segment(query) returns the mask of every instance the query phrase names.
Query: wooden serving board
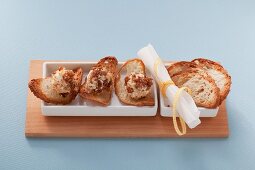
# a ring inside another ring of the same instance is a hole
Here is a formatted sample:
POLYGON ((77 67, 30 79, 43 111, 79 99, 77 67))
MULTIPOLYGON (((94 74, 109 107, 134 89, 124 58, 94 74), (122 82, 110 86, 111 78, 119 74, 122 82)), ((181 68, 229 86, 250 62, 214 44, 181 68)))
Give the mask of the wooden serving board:
MULTIPOLYGON (((143 138, 148 137, 153 138, 180 137, 176 133, 173 126, 172 118, 161 117, 158 112, 155 117, 56 117, 48 117, 41 114, 40 101, 28 89, 25 134, 28 137, 79 137, 96 138, 100 137, 123 138, 143 138)), ((228 120, 225 102, 220 107, 218 115, 213 118, 201 118, 201 124, 194 129, 187 129, 187 134, 181 137, 187 137, 191 138, 198 137, 228 137, 229 133, 228 124, 228 120)), ((29 79, 38 78, 42 76, 42 63, 45 61, 39 60, 32 60, 30 63, 30 74, 29 79)))

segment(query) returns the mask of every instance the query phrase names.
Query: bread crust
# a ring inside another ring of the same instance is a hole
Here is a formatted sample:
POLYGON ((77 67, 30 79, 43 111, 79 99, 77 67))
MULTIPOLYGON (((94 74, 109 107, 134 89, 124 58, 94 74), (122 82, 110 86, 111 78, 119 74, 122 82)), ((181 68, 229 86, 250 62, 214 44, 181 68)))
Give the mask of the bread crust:
POLYGON ((224 75, 225 79, 226 80, 224 85, 224 89, 220 89, 220 104, 225 100, 228 95, 230 91, 231 83, 232 85, 231 77, 228 73, 226 69, 221 65, 219 63, 206 59, 202 58, 198 58, 193 60, 192 61, 192 62, 203 67, 208 67, 212 69, 216 70, 220 72, 224 75))
POLYGON ((190 71, 201 70, 203 69, 196 64, 196 63, 185 61, 182 61, 174 63, 167 68, 168 72, 171 77, 177 75, 175 74, 180 74, 181 72, 190 71))
POLYGON ((211 108, 215 108, 219 106, 220 102, 219 88, 217 86, 214 80, 209 75, 205 74, 201 74, 199 71, 195 70, 188 70, 190 71, 181 72, 172 76, 172 79, 174 82, 179 88, 182 87, 183 84, 193 77, 197 75, 201 76, 204 80, 208 81, 213 87, 213 89, 212 89, 215 94, 216 97, 214 103, 208 104, 208 101, 205 105, 205 103, 202 103, 196 102, 196 105, 200 107, 211 108), (179 83, 178 84, 178 79, 179 81, 181 77, 182 78, 184 79, 183 82, 179 83))
POLYGON ((105 67, 108 71, 112 73, 112 85, 111 85, 109 90, 103 90, 102 92, 98 93, 88 93, 87 94, 86 89, 87 77, 85 80, 80 89, 79 95, 83 98, 97 103, 102 105, 105 106, 109 105, 111 100, 113 88, 114 88, 115 76, 117 69, 118 60, 114 57, 112 56, 108 56, 99 60, 99 61, 92 69, 96 67, 105 67))
POLYGON ((143 74, 146 75, 145 66, 142 60, 136 58, 134 59, 129 60, 123 64, 119 70, 116 75, 115 82, 115 93, 121 102, 128 105, 141 106, 154 106, 155 104, 154 98, 153 97, 151 93, 151 92, 145 97, 137 100, 133 99, 130 97, 123 99, 121 96, 123 92, 122 93, 121 88, 125 88, 123 87, 124 85, 122 81, 121 83, 121 74, 123 70, 124 72, 127 66, 127 65, 133 62, 138 62, 140 65, 142 69, 143 74))
POLYGON ((212 65, 217 66, 223 69, 224 69, 224 67, 218 63, 214 61, 208 59, 202 58, 195 58, 197 59, 192 59, 194 60, 190 61, 198 65, 199 64, 195 62, 199 62, 201 64, 208 65, 212 65))
POLYGON ((73 70, 75 74, 74 74, 72 82, 73 82, 70 94, 68 94, 68 96, 61 98, 56 98, 47 96, 43 91, 42 88, 43 81, 47 80, 52 78, 50 77, 34 79, 33 79, 29 82, 28 86, 32 93, 38 98, 48 103, 57 104, 61 104, 65 105, 68 104, 74 100, 77 95, 79 91, 79 88, 81 84, 83 72, 81 68, 76 68, 78 69, 73 70))

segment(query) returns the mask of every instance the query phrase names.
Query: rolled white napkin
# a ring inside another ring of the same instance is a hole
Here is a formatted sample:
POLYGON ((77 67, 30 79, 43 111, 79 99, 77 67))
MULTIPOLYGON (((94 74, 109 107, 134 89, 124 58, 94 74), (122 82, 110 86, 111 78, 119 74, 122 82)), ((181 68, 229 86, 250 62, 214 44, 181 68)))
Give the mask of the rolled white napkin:
MULTIPOLYGON (((138 57, 142 60, 157 82, 158 84, 161 82, 165 82, 171 80, 171 79, 165 67, 160 58, 151 44, 149 44, 149 45, 141 49, 137 52, 138 57), (156 73, 154 69, 154 65, 156 61, 158 61, 159 60, 158 68, 158 72, 156 73)), ((200 124, 201 122, 199 118, 200 112, 195 104, 195 103, 191 96, 185 91, 183 91, 180 95, 179 101, 178 101, 176 109, 179 114, 183 119, 185 122, 189 127, 189 128, 193 128, 200 124)), ((166 90, 166 96, 168 99, 169 105, 173 105, 174 96, 175 94, 179 89, 178 87, 174 85, 170 85, 166 90)))

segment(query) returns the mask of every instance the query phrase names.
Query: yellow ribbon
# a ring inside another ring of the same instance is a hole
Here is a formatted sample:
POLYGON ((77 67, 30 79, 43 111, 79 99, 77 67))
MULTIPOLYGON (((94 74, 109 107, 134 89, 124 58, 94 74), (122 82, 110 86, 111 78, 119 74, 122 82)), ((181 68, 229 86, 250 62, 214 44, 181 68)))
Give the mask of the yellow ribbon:
POLYGON ((161 82, 159 78, 158 77, 158 65, 161 63, 160 58, 157 58, 154 64, 154 68, 155 76, 158 80, 159 84, 160 91, 161 91, 163 96, 166 97, 166 89, 169 87, 167 86, 174 85, 175 85, 173 81, 172 80, 164 81, 166 82, 161 82))
MULTIPOLYGON (((179 88, 174 97, 172 109, 173 119, 174 128, 177 134, 181 136, 182 135, 186 134, 186 126, 185 122, 180 115, 179 118, 181 126, 182 131, 180 131, 180 130, 177 123, 177 111, 176 111, 178 100, 179 102, 180 95, 183 90, 188 90, 189 94, 190 93, 190 89, 186 87, 181 87, 183 88, 179 88)), ((160 58, 157 58, 154 64, 154 67, 155 77, 158 79, 159 85, 160 90, 163 96, 166 97, 166 89, 171 85, 175 85, 173 81, 171 80, 170 80, 163 82, 162 83, 158 77, 158 66, 161 62, 160 58)))
POLYGON ((171 80, 167 80, 169 81, 161 82, 159 80, 159 85, 160 91, 161 91, 163 96, 166 97, 166 89, 171 85, 175 85, 173 81, 171 80))
POLYGON ((181 118, 183 117, 179 116, 180 123, 181 125, 182 131, 180 131, 178 126, 176 118, 177 114, 176 108, 177 106, 177 104, 179 100, 181 92, 185 90, 188 90, 189 93, 191 93, 190 89, 186 87, 181 87, 176 93, 174 97, 174 99, 172 109, 172 114, 175 131, 177 132, 177 134, 181 136, 182 135, 186 134, 186 126, 185 121, 181 118))

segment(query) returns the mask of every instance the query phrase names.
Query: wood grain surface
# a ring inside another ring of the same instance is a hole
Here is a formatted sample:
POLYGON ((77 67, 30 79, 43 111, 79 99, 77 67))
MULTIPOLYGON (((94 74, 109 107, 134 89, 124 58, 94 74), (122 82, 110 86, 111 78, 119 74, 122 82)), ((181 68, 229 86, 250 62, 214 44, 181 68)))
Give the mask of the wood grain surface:
MULTIPOLYGON (((41 115, 40 101, 28 89, 25 134, 28 137, 88 137, 86 138, 95 137, 126 138, 157 138, 180 137, 176 133, 173 126, 172 118, 166 118, 159 116, 159 111, 155 117, 56 117, 49 117, 41 115)), ((218 115, 214 118, 201 118, 201 124, 194 129, 187 129, 187 134, 181 137, 189 137, 187 138, 200 137, 210 138, 219 137, 228 137, 229 133, 228 124, 228 120, 225 102, 220 107, 218 115)), ((42 75, 42 63, 45 61, 39 60, 32 60, 30 63, 30 71, 29 80, 43 76, 42 75)))

